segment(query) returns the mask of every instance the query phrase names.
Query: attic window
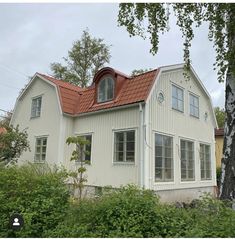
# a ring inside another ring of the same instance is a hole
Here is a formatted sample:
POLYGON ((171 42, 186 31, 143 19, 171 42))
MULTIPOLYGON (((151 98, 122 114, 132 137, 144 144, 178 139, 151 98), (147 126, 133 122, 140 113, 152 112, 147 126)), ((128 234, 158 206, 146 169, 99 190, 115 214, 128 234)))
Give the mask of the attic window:
POLYGON ((104 102, 112 100, 114 97, 114 81, 112 77, 110 76, 106 76, 99 82, 98 89, 98 102, 104 102))

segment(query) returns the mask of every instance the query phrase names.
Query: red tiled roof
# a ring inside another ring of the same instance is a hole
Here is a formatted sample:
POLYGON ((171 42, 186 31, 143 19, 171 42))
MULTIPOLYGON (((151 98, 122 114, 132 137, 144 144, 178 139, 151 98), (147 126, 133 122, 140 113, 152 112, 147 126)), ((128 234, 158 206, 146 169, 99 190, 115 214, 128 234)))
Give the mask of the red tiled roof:
POLYGON ((222 128, 218 128, 220 129, 215 129, 215 136, 224 136, 224 129, 222 128))
MULTIPOLYGON (((59 90, 60 99, 63 112, 73 115, 78 115, 84 113, 92 112, 105 109, 132 104, 135 103, 145 101, 147 98, 154 82, 159 71, 160 70, 156 69, 133 77, 126 78, 120 90, 114 100, 108 102, 102 103, 95 103, 95 84, 87 88, 81 88, 77 86, 74 86, 68 83, 43 74, 37 74, 39 75, 55 84, 59 90)), ((118 74, 122 74, 119 71, 118 74)), ((125 75, 122 73, 123 77, 125 75)))
POLYGON ((2 133, 6 133, 7 131, 4 127, 0 127, 0 135, 2 133))

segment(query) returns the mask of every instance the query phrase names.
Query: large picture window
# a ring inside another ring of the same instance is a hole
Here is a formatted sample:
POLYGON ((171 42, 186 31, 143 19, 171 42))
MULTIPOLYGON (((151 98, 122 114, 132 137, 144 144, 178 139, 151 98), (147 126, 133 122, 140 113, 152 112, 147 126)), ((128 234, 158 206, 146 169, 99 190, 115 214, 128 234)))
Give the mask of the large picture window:
POLYGON ((32 99, 31 112, 31 118, 40 117, 41 111, 41 107, 42 97, 40 96, 41 97, 34 98, 32 99))
POLYGON ((114 81, 112 77, 108 76, 107 76, 99 82, 98 89, 98 102, 103 102, 112 100, 114 97, 114 81))
POLYGON ((114 137, 114 162, 134 162, 135 160, 135 131, 133 130, 129 130, 131 131, 125 131, 115 132, 114 135, 115 139, 114 137))
POLYGON ((184 94, 183 89, 180 88, 174 85, 172 85, 172 108, 179 111, 183 112, 184 110, 184 94))
POLYGON ((171 137, 159 134, 155 134, 155 181, 173 181, 173 138, 171 137))
POLYGON ((36 138, 35 153, 35 162, 45 162, 46 158, 47 141, 47 138, 46 137, 42 137, 40 138, 36 138))
POLYGON ((190 115, 195 117, 199 118, 199 98, 196 96, 191 94, 189 95, 190 97, 190 115))
POLYGON ((204 180, 210 180, 211 178, 211 161, 210 150, 210 146, 205 144, 200 144, 200 163, 201 175, 201 179, 204 180))
POLYGON ((194 143, 190 141, 185 140, 181 140, 180 142, 181 160, 181 180, 184 181, 191 181, 195 179, 195 168, 194 149, 194 143))

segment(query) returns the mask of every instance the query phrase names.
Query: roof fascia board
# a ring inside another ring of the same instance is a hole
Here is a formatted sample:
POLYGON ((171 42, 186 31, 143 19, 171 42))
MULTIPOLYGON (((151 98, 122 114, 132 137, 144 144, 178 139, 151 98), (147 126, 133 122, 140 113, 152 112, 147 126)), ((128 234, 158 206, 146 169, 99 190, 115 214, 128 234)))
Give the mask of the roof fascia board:
POLYGON ((139 103, 144 103, 144 101, 140 101, 132 104, 122 105, 124 106, 118 106, 110 108, 99 110, 94 111, 90 112, 84 113, 73 115, 71 115, 67 113, 63 113, 64 116, 67 116, 75 118, 79 117, 88 116, 92 115, 97 114, 113 111, 124 109, 128 108, 135 107, 139 106, 139 103))

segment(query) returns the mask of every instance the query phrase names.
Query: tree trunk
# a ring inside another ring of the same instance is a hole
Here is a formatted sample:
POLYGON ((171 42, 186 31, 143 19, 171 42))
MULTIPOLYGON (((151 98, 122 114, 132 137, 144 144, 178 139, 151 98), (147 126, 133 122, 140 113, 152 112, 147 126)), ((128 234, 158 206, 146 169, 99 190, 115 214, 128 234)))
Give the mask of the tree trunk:
POLYGON ((226 80, 226 96, 225 103, 226 117, 224 131, 224 138, 223 153, 222 166, 221 164, 222 170, 221 180, 220 193, 220 199, 227 199, 235 201, 235 76, 232 69, 230 68, 227 73, 226 80))

